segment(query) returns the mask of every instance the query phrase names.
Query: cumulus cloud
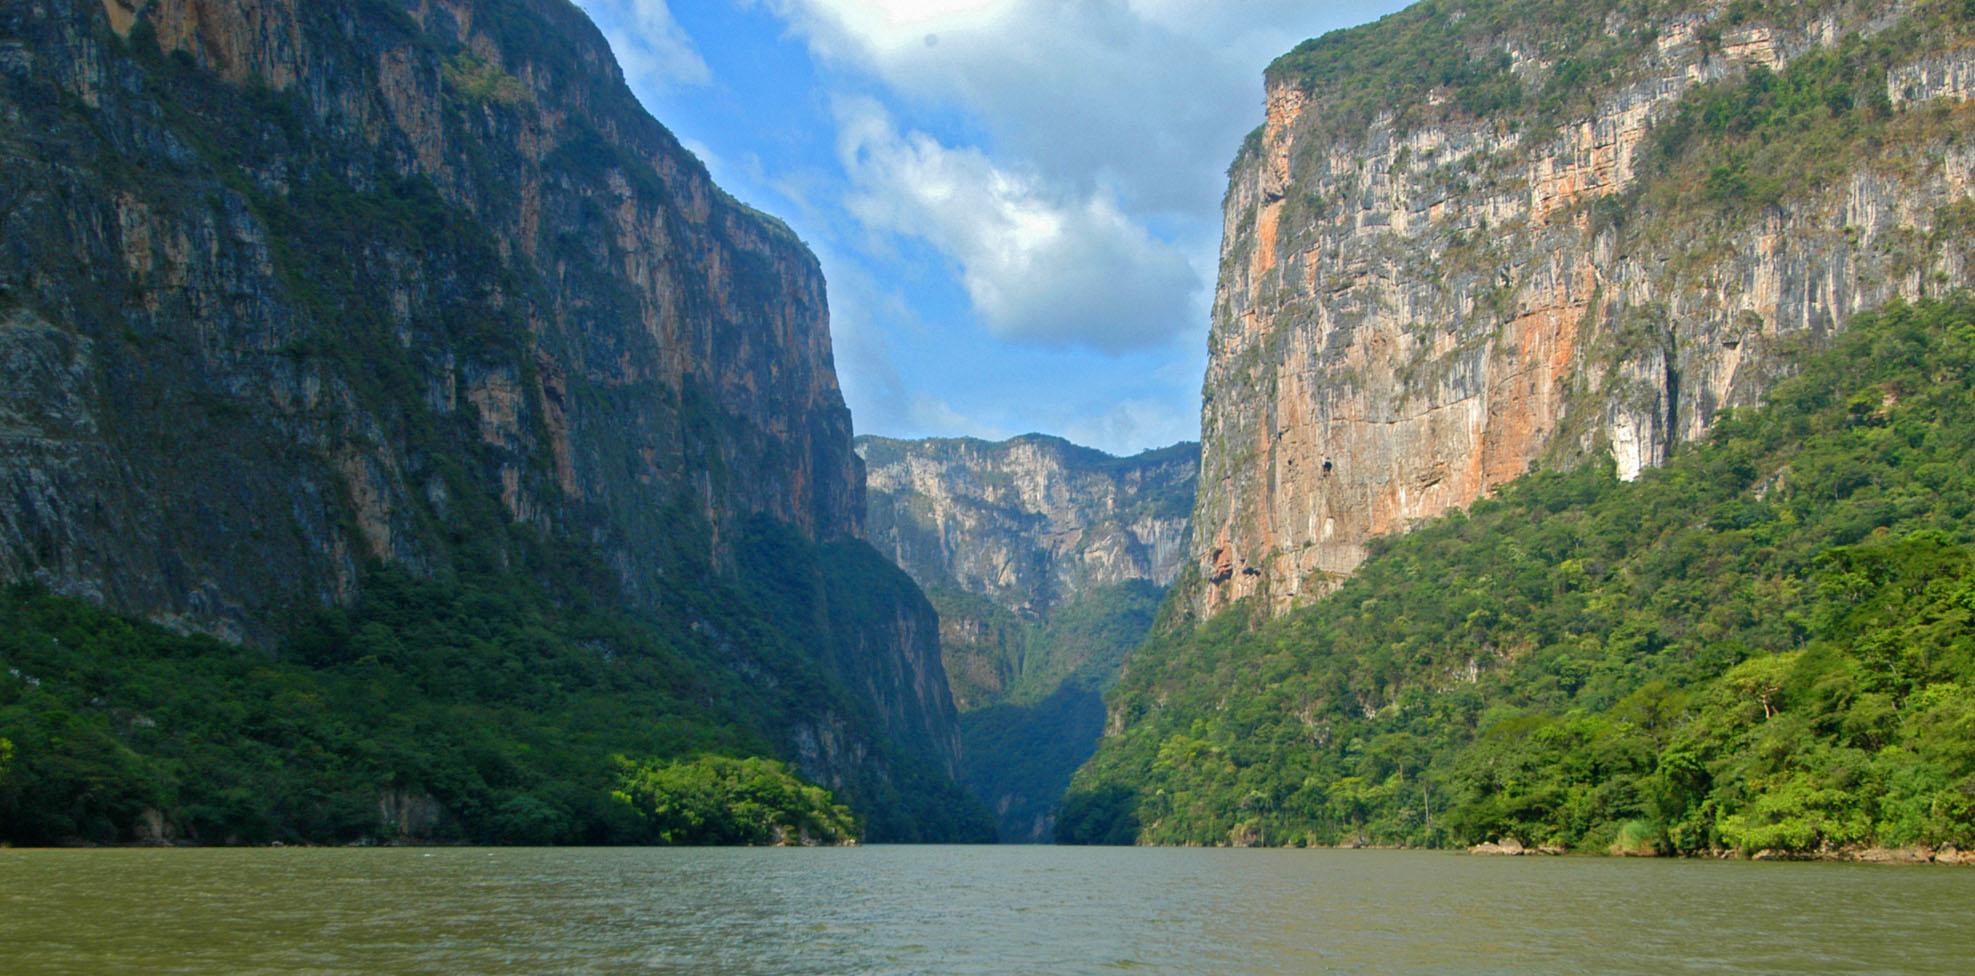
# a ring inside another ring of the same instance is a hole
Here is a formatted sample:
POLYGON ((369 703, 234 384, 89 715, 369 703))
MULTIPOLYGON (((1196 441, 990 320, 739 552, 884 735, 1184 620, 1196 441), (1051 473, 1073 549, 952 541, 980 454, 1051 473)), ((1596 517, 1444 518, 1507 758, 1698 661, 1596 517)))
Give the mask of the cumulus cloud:
POLYGON ((868 228, 927 240, 952 260, 983 326, 1001 338, 1050 345, 1081 345, 1112 353, 1164 343, 1185 327, 1202 281, 1179 249, 1157 239, 1124 213, 1106 190, 1066 194, 1031 172, 1000 166, 978 149, 949 147, 924 132, 900 132, 884 108, 871 99, 847 99, 839 102, 840 153, 853 187, 845 206, 868 228))
POLYGON ((1063 436, 1074 442, 1099 448, 1115 455, 1126 456, 1145 450, 1199 438, 1200 425, 1198 413, 1175 402, 1146 398, 1134 398, 1114 403, 1103 409, 1082 412, 1065 418, 1061 428, 1063 436))
POLYGON ((853 184, 852 214, 869 227, 926 239, 952 259, 984 327, 1006 339, 1118 352, 1170 343, 1177 335, 1204 331, 1207 305, 1202 284, 1214 276, 1225 165, 1246 131, 1261 118, 1260 68, 1311 33, 1396 5, 1393 0, 1248 0, 1242 3, 1201 3, 1196 0, 752 0, 774 11, 822 62, 882 84, 897 116, 960 107, 977 131, 962 142, 900 127, 868 98, 839 107, 844 163, 853 184))
POLYGON ((1197 397, 1226 163, 1262 114, 1261 68, 1305 37, 1403 5, 1400 0, 734 0, 741 11, 682 8, 691 24, 758 24, 764 14, 787 28, 773 46, 807 53, 802 64, 751 63, 763 48, 711 33, 690 39, 663 0, 577 0, 599 19, 635 84, 664 96, 698 84, 682 121, 710 102, 734 107, 710 125, 747 134, 719 144, 722 159, 695 146, 729 188, 753 193, 792 221, 819 252, 829 278, 840 375, 861 429, 903 434, 966 433, 995 437, 1041 426, 1108 450, 1127 451, 1197 435, 1197 397), (730 96, 763 87, 775 93, 767 106, 730 96))
POLYGON ((711 79, 710 69, 690 38, 671 13, 666 0, 579 0, 579 4, 600 24, 626 76, 634 83, 643 83, 656 89, 707 84, 711 79))
POLYGON ((1131 213, 1194 215, 1217 208, 1225 167, 1244 133, 1261 119, 1260 67, 1310 34, 1396 5, 1390 0, 1249 0, 1241 3, 1156 0, 766 0, 822 58, 875 75, 903 100, 965 106, 991 136, 996 156, 1022 159, 1051 181, 1109 189, 1131 213))

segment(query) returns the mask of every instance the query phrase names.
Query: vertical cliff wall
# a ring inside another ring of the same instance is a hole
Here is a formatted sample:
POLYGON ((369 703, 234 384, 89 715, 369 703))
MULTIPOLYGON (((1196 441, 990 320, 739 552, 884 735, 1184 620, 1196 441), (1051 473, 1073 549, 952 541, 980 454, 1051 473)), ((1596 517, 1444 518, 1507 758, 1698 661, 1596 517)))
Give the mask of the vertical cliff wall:
POLYGON ((1042 613, 1095 587, 1138 579, 1169 586, 1186 559, 1188 505, 1197 471, 1197 445, 1184 444, 1120 458, 1044 435, 1028 435, 996 443, 967 438, 907 440, 868 436, 858 438, 856 448, 868 467, 869 539, 924 586, 953 586, 989 597, 1019 612, 1042 613))
POLYGON ((1329 590, 1364 558, 1370 539, 1475 500, 1534 465, 1608 456, 1626 479, 1707 430, 1718 410, 1750 401, 1860 309, 1957 287, 1967 282, 1971 170, 1965 103, 1975 62, 1961 5, 1894 2, 1568 4, 1539 0, 1426 1, 1382 21, 1308 42, 1269 68, 1265 120, 1232 163, 1203 406, 1202 469, 1186 588, 1190 609, 1204 618, 1251 594, 1276 614, 1329 590))
MULTIPOLYGON (((1039 434, 997 443, 968 439, 899 440, 866 436, 856 442, 869 470, 869 538, 927 590, 941 609, 942 646, 956 694, 963 708, 993 701, 1019 680, 1026 667, 1016 628, 1108 588, 1138 581, 1163 589, 1177 577, 1188 552, 1187 510, 1193 496, 1198 461, 1195 446, 1187 443, 1122 459, 1039 434)), ((1032 670, 1045 666, 1038 660, 1025 663, 1032 670)))
MULTIPOLYGON (((833 682, 853 690, 860 715, 811 715, 781 730, 812 774, 836 784, 883 778, 890 742, 951 773, 958 745, 930 608, 910 585, 879 587, 890 603, 830 590, 831 558, 858 559, 863 477, 833 369, 823 281, 814 257, 784 225, 733 200, 628 91, 601 35, 567 0, 49 0, 0 7, 0 573, 193 630, 273 644, 294 613, 358 598, 368 564, 390 563, 427 576, 530 566, 535 546, 578 553, 607 566, 626 605, 678 619, 697 613, 679 594, 712 585, 777 589, 804 617, 793 631, 833 682), (798 569, 745 557, 767 537, 826 554, 798 569)), ((751 669, 746 645, 693 625, 708 655, 751 669)))

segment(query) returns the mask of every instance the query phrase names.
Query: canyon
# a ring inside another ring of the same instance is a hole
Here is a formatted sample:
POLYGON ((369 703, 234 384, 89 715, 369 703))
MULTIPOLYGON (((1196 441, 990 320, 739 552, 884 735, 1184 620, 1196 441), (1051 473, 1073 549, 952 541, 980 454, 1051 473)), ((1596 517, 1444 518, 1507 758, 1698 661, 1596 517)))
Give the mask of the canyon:
POLYGON ((1003 841, 1032 842, 1051 839, 1055 804, 1074 769, 1089 756, 1103 727, 1102 694, 1114 683, 1127 653, 1150 629, 1157 606, 1185 561, 1198 455, 1190 442, 1121 458, 1044 435, 1026 435, 997 443, 965 438, 910 440, 863 436, 856 442, 868 469, 868 538, 924 588, 940 617, 940 652, 962 720, 962 780, 995 812, 1003 841))

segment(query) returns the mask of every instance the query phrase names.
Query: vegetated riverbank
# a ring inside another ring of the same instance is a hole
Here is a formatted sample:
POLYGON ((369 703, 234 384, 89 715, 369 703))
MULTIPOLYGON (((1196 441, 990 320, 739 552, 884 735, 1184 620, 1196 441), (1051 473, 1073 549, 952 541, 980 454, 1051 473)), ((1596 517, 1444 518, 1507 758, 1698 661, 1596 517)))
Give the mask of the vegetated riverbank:
MULTIPOLYGON (((71 850, 256 850, 291 849, 314 850, 404 848, 453 849, 490 848, 490 845, 455 840, 437 841, 394 838, 385 840, 360 840, 343 843, 322 843, 273 841, 261 843, 207 843, 182 840, 168 840, 97 843, 79 839, 64 843, 18 846, 0 840, 0 851, 71 850)), ((620 844, 607 846, 630 849, 671 847, 852 848, 864 846, 858 839, 851 837, 827 839, 797 831, 779 834, 767 841, 758 843, 682 844, 620 844)), ((538 844, 534 845, 494 845, 490 849, 518 849, 563 846, 538 844)))
POLYGON ((1112 730, 1062 806, 1058 838, 1083 843, 1336 843, 1350 838, 1455 849, 1506 836, 1572 850, 1819 857, 1822 852, 1975 849, 1975 305, 1959 301, 1895 307, 1863 318, 1756 407, 1719 416, 1711 434, 1629 483, 1596 464, 1528 476, 1473 507, 1381 542, 1357 576, 1309 608, 1263 623, 1231 610, 1198 627, 1172 626, 1134 653, 1109 704, 1112 730))
MULTIPOLYGON (((359 605, 297 629, 297 638, 275 653, 168 630, 30 586, 0 587, 0 841, 34 846, 591 845, 832 843, 867 836, 868 823, 904 813, 881 808, 868 820, 770 754, 771 734, 710 718, 709 698, 736 689, 673 655, 658 629, 628 617, 551 615, 533 589, 450 586, 379 572, 359 605), (324 634, 345 651, 328 660, 307 650, 324 634)), ((755 715, 774 716, 774 702, 764 700, 755 715)))
POLYGON ((1494 857, 1567 857, 1629 859, 1785 861, 1920 865, 1975 866, 1975 850, 1962 850, 1950 844, 1937 849, 1922 845, 1891 848, 1859 846, 1808 851, 1786 851, 1767 849, 1749 854, 1728 847, 1686 852, 1660 852, 1648 846, 1626 848, 1616 844, 1605 850, 1570 850, 1554 844, 1526 845, 1512 836, 1459 848, 1352 842, 1332 844, 1286 844, 1282 845, 1242 844, 1203 845, 1199 844, 1145 845, 1156 848, 1197 849, 1212 847, 1227 849, 1439 852, 1494 857))

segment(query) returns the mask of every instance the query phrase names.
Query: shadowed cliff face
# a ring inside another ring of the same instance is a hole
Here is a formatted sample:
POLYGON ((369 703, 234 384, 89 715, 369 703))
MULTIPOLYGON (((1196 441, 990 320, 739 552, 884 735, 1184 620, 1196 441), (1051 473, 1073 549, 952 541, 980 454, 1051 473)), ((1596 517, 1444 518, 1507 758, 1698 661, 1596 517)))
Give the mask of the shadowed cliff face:
POLYGON ((1973 61, 1926 18, 1959 16, 1900 2, 1807 4, 1780 22, 1710 4, 1660 4, 1645 18, 1609 3, 1571 9, 1580 22, 1552 22, 1541 3, 1491 2, 1457 18, 1437 3, 1306 45, 1270 69, 1264 124, 1232 165, 1203 411, 1203 458, 1187 602, 1201 618, 1255 593, 1277 614, 1329 590, 1365 557, 1367 540, 1470 502, 1538 464, 1609 452, 1623 478, 1662 462, 1673 445, 1702 435, 1721 408, 1748 403, 1858 310, 1955 286, 1967 281, 1966 210, 1975 154, 1959 135, 1973 61), (1429 43, 1468 51, 1463 83, 1401 94, 1369 109, 1338 67, 1381 44, 1417 47, 1429 43), (1736 105, 1766 106, 1830 75, 1846 82, 1765 140, 1787 146, 1820 172, 1812 186, 1761 165, 1779 154, 1744 137, 1736 105))
MULTIPOLYGON (((372 560, 430 575, 519 565, 522 536, 581 551, 612 569, 630 606, 656 611, 691 581, 734 574, 756 523, 829 553, 860 549, 863 477, 833 369, 823 281, 815 259, 784 225, 731 199, 629 93, 601 35, 567 0, 361 0, 338 4, 280 0, 50 0, 0 8, 0 498, 0 574, 225 638, 272 644, 293 612, 354 599, 372 560)), ((798 580, 844 653, 817 657, 871 708, 870 719, 828 714, 788 732, 811 774, 832 784, 882 768, 869 735, 882 733, 951 772, 958 747, 930 609, 907 584, 868 621, 827 598, 826 564, 798 580)))
POLYGON ((518 523, 588 533, 619 554, 628 587, 651 585, 645 512, 682 508, 714 529, 741 514, 766 513, 819 540, 855 535, 860 478, 832 368, 822 280, 813 258, 784 227, 726 198, 692 157, 633 102, 595 29, 565 2, 304 4, 78 1, 9 10, 6 288, 15 306, 8 347, 43 372, 74 363, 73 409, 49 424, 118 421, 108 441, 51 436, 27 448, 52 455, 8 470, 70 470, 83 482, 140 490, 151 506, 103 505, 116 530, 48 540, 98 507, 90 493, 31 492, 51 518, 15 528, 4 551, 12 573, 32 567, 58 585, 96 579, 116 606, 180 615, 188 625, 237 636, 265 636, 271 588, 235 585, 227 566, 282 567, 290 600, 344 597, 366 557, 432 565, 446 558, 420 517, 445 514, 443 481, 404 455, 412 406, 440 423, 467 416, 489 465, 471 474, 518 523), (145 573, 123 561, 142 549, 175 564, 145 573), (122 460, 123 471, 87 458, 98 444, 122 460), (135 404, 139 390, 179 399, 135 404), (256 478, 270 460, 284 477, 256 478))

